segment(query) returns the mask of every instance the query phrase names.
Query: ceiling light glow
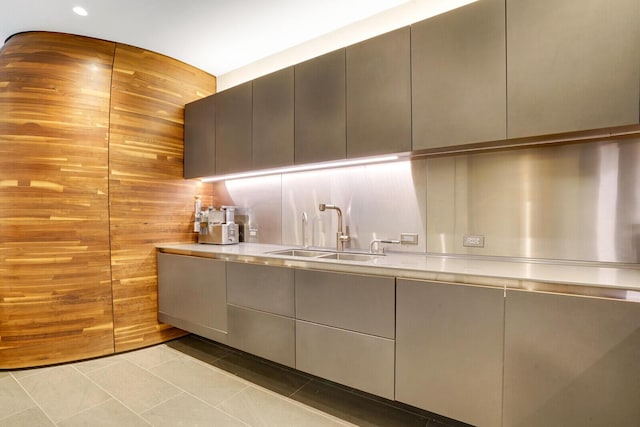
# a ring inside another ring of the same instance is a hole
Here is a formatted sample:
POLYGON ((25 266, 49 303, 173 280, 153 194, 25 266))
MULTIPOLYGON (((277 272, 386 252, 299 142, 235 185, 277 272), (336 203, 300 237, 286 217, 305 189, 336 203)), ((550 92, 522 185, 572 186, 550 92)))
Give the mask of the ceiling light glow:
POLYGON ((73 12, 80 16, 87 16, 88 14, 88 12, 83 7, 79 6, 76 6, 72 8, 73 12))

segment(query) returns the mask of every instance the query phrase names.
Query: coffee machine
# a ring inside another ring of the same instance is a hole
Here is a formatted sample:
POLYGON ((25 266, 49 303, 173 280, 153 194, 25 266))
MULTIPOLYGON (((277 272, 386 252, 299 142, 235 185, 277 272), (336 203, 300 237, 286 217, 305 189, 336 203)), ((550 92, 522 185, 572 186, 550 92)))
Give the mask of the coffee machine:
POLYGON ((221 206, 219 210, 210 206, 206 212, 202 212, 199 217, 200 223, 198 237, 198 243, 225 245, 238 243, 238 228, 235 222, 235 206, 221 206))

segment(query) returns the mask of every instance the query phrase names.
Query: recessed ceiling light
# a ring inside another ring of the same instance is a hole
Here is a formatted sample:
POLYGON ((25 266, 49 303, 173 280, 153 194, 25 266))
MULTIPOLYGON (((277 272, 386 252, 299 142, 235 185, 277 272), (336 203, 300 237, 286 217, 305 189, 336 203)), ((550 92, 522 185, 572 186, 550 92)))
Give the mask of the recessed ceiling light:
POLYGON ((73 12, 80 16, 87 16, 88 14, 88 13, 84 8, 80 6, 73 7, 73 12))

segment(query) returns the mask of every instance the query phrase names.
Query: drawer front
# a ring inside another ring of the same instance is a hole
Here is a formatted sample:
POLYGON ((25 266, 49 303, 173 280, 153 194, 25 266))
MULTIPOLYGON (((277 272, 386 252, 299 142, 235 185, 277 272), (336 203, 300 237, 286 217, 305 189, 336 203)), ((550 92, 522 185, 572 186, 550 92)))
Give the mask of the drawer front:
POLYGON ((235 306, 228 304, 228 345, 247 352, 290 367, 295 367, 295 321, 290 318, 235 306))
POLYGON ((303 270, 296 270, 295 274, 296 292, 295 296, 296 304, 296 318, 312 322, 392 339, 395 337, 395 278, 303 270))
POLYGON ((286 268, 243 263, 227 262, 227 302, 234 305, 241 306, 284 316, 293 317, 295 312, 294 303, 294 273, 292 269, 286 268))
POLYGON ((300 321, 296 321, 296 369, 389 399, 394 399, 394 340, 388 339, 300 321))

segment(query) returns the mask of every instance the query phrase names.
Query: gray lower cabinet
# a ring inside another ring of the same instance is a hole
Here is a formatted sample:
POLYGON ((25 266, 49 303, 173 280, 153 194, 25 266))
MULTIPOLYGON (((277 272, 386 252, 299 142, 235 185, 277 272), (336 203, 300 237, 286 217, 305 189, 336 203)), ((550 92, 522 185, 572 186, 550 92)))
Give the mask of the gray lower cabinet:
POLYGON ((522 427, 547 425, 570 426, 640 426, 640 303, 575 296, 507 290, 506 308, 504 385, 504 426, 518 426, 522 427))
POLYGON ((500 289, 448 284, 404 279, 397 279, 396 372, 396 400, 464 422, 479 426, 501 426, 504 312, 504 291, 500 289))
POLYGON ((506 45, 504 21, 505 11, 505 0, 482 0, 411 25, 412 107, 413 150, 417 150, 506 139, 506 45))
POLYGON ((185 105, 184 128, 184 178, 194 178, 211 176, 215 175, 215 105, 215 95, 213 95, 190 103, 185 105))
POLYGON ((346 142, 345 49, 341 49, 295 65, 295 164, 301 164, 342 159, 346 158, 346 142))
POLYGON ((249 81, 216 94, 216 123, 215 130, 216 152, 216 175, 252 170, 252 102, 253 94, 252 90, 253 82, 249 81))
POLYGON ((227 317, 226 294, 225 262, 211 259, 163 253, 159 252, 157 256, 158 262, 158 320, 201 336, 225 343, 227 342, 227 317))
POLYGON ((395 278, 306 270, 295 270, 296 329, 296 368, 321 377, 390 399, 394 397, 395 278))
POLYGON ((295 367, 295 332, 294 273, 292 269, 287 268, 235 262, 227 262, 228 342, 230 346, 287 366, 295 367))
POLYGON ((227 303, 294 318, 295 313, 294 290, 294 270, 290 268, 268 266, 255 264, 232 262, 227 262, 227 303))
POLYGON ((252 165, 253 169, 262 169, 292 165, 294 161, 294 67, 289 67, 253 80, 252 165))
POLYGON ((346 48, 346 94, 347 116, 347 157, 350 158, 411 151, 411 90, 410 27, 405 27, 350 46, 346 48))
POLYGON ((295 364, 295 319, 228 304, 228 329, 229 333, 228 344, 233 347, 261 357, 294 368, 295 364))
POLYGON ((508 137, 512 138, 636 124, 640 121, 640 5, 639 0, 615 0, 611 1, 593 0, 506 0, 507 34, 507 73, 508 137))
POLYGON ((295 271, 295 286, 296 318, 302 320, 393 339, 395 335, 395 278, 354 274, 350 274, 301 269, 295 271))
POLYGON ((390 399, 394 399, 394 340, 298 320, 296 324, 296 369, 380 396, 390 399))

